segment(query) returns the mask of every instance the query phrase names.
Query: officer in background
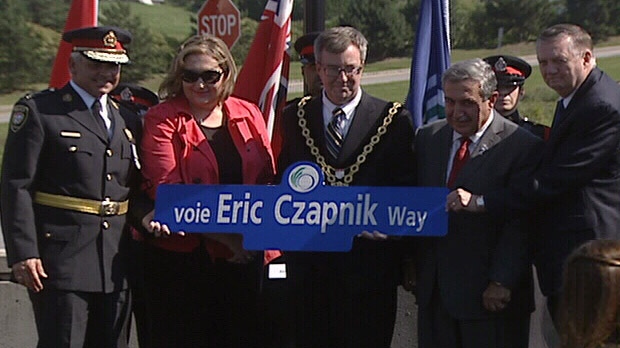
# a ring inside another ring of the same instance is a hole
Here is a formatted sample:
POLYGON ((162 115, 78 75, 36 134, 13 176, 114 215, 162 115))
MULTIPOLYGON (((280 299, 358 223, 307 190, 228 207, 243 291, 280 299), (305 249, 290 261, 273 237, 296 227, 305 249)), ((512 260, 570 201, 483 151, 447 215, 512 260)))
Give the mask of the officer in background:
MULTIPOLYGON (((130 276, 129 280, 132 293, 132 310, 135 320, 138 343, 141 348, 147 348, 152 346, 149 316, 146 309, 144 283, 144 234, 143 227, 139 225, 130 227, 131 236, 130 249, 131 251, 130 276)), ((130 109, 142 118, 149 108, 159 103, 158 95, 146 88, 135 84, 121 82, 110 94, 116 101, 130 109)), ((147 197, 142 197, 143 200, 147 200, 147 197)))
POLYGON ((502 116, 523 127, 535 135, 545 140, 549 137, 550 131, 550 127, 530 121, 527 117, 521 116, 517 108, 520 100, 524 95, 524 84, 526 79, 530 76, 532 69, 530 65, 522 59, 514 56, 504 55, 497 55, 484 58, 485 61, 491 65, 497 77, 499 97, 497 102, 494 107, 502 116))
MULTIPOLYGON (((62 38, 73 46, 69 64, 72 80, 60 89, 50 89, 21 98, 13 107, 2 167, 1 198, 2 227, 5 240, 8 263, 12 269, 13 280, 27 288, 32 303, 39 340, 38 347, 127 347, 131 300, 128 288, 129 238, 127 231, 128 204, 131 196, 139 191, 140 164, 135 145, 141 133, 141 121, 135 113, 114 101, 108 94, 119 84, 121 67, 130 61, 125 48, 132 38, 130 32, 114 27, 89 27, 66 32, 62 38)), ((133 223, 138 224, 142 214, 138 214, 133 223)))
POLYGON ((122 82, 109 94, 113 97, 120 103, 131 109, 141 117, 143 116, 150 107, 159 103, 158 95, 146 88, 135 84, 122 82))
MULTIPOLYGON (((290 348, 296 347, 294 331, 295 322, 286 316, 292 305, 292 300, 296 295, 290 285, 287 273, 287 252, 270 262, 265 271, 262 284, 262 299, 261 308, 263 315, 262 330, 265 346, 269 347, 290 348)), ((314 50, 314 42, 321 32, 310 32, 298 38, 294 44, 295 50, 299 56, 304 87, 304 96, 321 96, 322 84, 316 69, 314 50)), ((297 104, 303 99, 299 97, 288 101, 285 106, 285 110, 292 109, 297 110, 297 104)))
MULTIPOLYGON (((314 50, 314 42, 320 33, 321 32, 312 32, 304 35, 297 39, 294 44, 294 48, 299 55, 300 61, 302 65, 301 69, 304 87, 304 94, 307 95, 316 96, 320 95, 322 87, 322 83, 317 72, 316 68, 314 50)), ((286 105, 296 105, 301 99, 301 97, 289 101, 286 105)))

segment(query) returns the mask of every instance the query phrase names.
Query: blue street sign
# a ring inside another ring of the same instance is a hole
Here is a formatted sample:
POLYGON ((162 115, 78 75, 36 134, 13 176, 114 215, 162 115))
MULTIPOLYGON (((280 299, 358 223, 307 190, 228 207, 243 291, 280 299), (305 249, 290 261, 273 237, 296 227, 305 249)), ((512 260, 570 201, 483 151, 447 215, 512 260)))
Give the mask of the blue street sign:
POLYGON ((158 187, 155 209, 155 219, 168 225, 172 231, 184 231, 188 233, 239 233, 244 235, 244 247, 249 250, 273 249, 307 251, 349 251, 354 237, 363 231, 376 231, 395 236, 444 236, 447 232, 447 214, 444 207, 448 189, 444 187, 386 187, 352 186, 347 187, 325 186, 323 174, 318 166, 309 162, 300 162, 291 166, 284 175, 280 185, 162 185, 158 187))

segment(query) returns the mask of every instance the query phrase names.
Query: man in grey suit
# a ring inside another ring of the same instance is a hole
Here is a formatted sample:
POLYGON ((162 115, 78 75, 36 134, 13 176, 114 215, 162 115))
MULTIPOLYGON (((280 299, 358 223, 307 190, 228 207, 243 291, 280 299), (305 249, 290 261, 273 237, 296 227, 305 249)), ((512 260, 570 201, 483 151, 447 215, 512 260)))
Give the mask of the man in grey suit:
MULTIPOLYGON (((528 347, 529 317, 533 309, 532 275, 527 242, 527 234, 518 218, 495 217, 488 214, 450 213, 448 235, 438 238, 423 238, 417 244, 417 290, 419 343, 421 348, 454 347, 528 347)), ((542 143, 540 139, 494 112, 494 104, 498 97, 495 75, 490 65, 479 58, 453 64, 444 74, 442 79, 446 105, 446 118, 421 128, 416 136, 415 146, 418 180, 419 186, 437 186, 460 187, 477 192, 486 192, 504 187, 511 181, 524 181, 533 172, 536 162, 532 160, 542 143)))

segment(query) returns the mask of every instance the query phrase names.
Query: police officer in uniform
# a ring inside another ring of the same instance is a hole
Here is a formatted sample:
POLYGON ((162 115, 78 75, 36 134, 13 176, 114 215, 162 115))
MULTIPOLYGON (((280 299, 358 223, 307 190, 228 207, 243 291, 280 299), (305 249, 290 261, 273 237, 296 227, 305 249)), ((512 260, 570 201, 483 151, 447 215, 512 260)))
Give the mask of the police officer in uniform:
POLYGON ((9 265, 12 269, 13 280, 27 288, 33 308, 39 340, 38 347, 127 347, 131 301, 127 281, 129 236, 127 232, 128 203, 130 196, 139 191, 139 174, 140 164, 135 145, 141 132, 141 121, 134 112, 121 106, 107 96, 119 83, 121 66, 129 62, 125 47, 131 40, 131 33, 115 27, 89 27, 63 33, 63 40, 73 45, 69 66, 72 80, 59 90, 52 89, 26 96, 18 101, 13 108, 2 168, 1 195, 2 225, 9 265))
MULTIPOLYGON (((322 84, 316 69, 314 50, 314 42, 320 33, 321 32, 310 32, 297 39, 294 44, 295 51, 299 54, 299 58, 302 65, 301 69, 303 80, 305 95, 317 96, 321 94, 322 84)), ((287 106, 292 105, 296 105, 301 99, 301 97, 290 100, 287 102, 287 106)))
POLYGON ((142 86, 130 83, 121 82, 110 94, 113 97, 120 103, 135 111, 138 115, 142 117, 150 107, 159 103, 159 97, 152 91, 142 86))
POLYGON ((499 97, 497 102, 494 107, 501 115, 526 129, 535 135, 545 140, 549 137, 550 131, 550 127, 530 121, 527 117, 521 116, 517 108, 519 103, 525 92, 524 87, 525 80, 530 76, 532 69, 530 65, 522 59, 514 56, 504 55, 497 55, 484 58, 485 61, 491 65, 497 77, 499 97))
MULTIPOLYGON (((139 346, 143 348, 151 347, 151 328, 150 317, 147 312, 145 300, 144 259, 144 237, 147 232, 141 226, 130 227, 131 236, 130 249, 131 250, 130 275, 129 281, 132 294, 132 311, 136 326, 136 330, 139 346)), ((136 84, 121 82, 110 94, 114 99, 124 106, 132 110, 142 118, 149 108, 159 103, 159 97, 152 91, 142 86, 136 84)), ((142 201, 147 197, 141 197, 142 201)))

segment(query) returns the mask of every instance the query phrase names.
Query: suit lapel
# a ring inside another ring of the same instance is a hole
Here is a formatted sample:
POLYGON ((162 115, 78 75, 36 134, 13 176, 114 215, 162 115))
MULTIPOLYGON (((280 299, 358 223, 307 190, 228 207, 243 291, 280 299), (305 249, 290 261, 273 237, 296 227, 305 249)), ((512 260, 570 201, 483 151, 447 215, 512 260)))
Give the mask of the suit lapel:
POLYGON ((505 120, 495 113, 493 120, 486 131, 485 131, 480 140, 473 149, 471 154, 471 158, 475 158, 483 154, 490 149, 499 143, 502 139, 501 135, 504 131, 505 120))
POLYGON ((495 113, 493 120, 478 142, 472 150, 470 156, 470 160, 465 163, 458 175, 454 183, 456 187, 463 186, 463 182, 472 177, 476 176, 480 172, 480 168, 484 162, 484 154, 498 144, 502 140, 505 129, 506 120, 501 116, 495 113))
POLYGON ((316 98, 313 98, 308 102, 304 108, 305 112, 305 118, 307 122, 307 127, 310 132, 310 136, 322 155, 329 161, 331 157, 325 146, 325 128, 323 120, 323 105, 320 97, 316 98))
POLYGON ((577 107, 579 107, 580 101, 585 94, 595 85, 596 81, 600 79, 602 72, 599 68, 594 68, 586 79, 574 94, 567 108, 563 112, 561 122, 559 122, 551 128, 550 143, 555 141, 558 137, 558 135, 564 133, 570 126, 577 115, 574 112, 577 107))
POLYGON ((86 129, 94 134, 104 142, 108 143, 108 135, 101 128, 93 116, 88 106, 85 105, 82 99, 68 83, 61 91, 62 98, 68 111, 67 115, 86 128, 86 129))
POLYGON ((439 161, 437 177, 442 178, 440 186, 445 186, 446 182, 448 164, 450 159, 450 155, 452 144, 452 137, 453 131, 451 127, 447 124, 443 127, 442 127, 440 131, 439 137, 440 145, 435 147, 439 153, 438 155, 439 161))
POLYGON ((355 156, 359 153, 358 149, 367 144, 367 135, 371 132, 375 132, 376 131, 375 127, 377 119, 385 116, 378 109, 378 105, 370 101, 367 94, 362 91, 362 96, 359 104, 355 110, 354 116, 339 156, 338 162, 341 163, 355 156))

